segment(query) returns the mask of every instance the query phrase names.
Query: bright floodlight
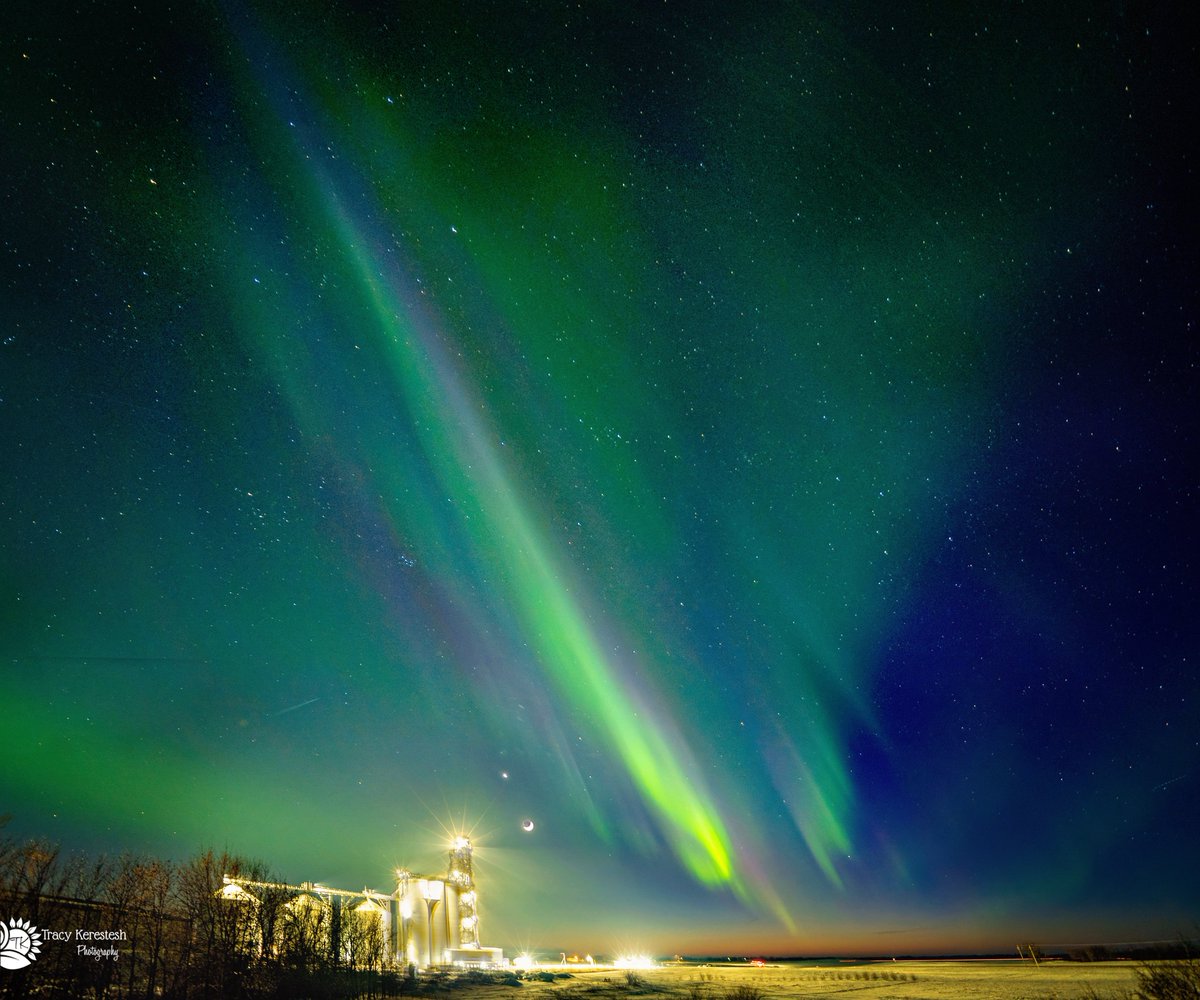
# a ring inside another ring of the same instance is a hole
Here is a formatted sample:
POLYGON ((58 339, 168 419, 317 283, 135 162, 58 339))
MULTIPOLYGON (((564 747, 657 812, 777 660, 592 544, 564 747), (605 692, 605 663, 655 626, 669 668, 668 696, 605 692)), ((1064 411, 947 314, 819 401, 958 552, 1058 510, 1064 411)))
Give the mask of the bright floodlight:
POLYGON ((615 968, 626 969, 650 969, 655 967, 655 962, 651 957, 644 955, 621 956, 614 962, 615 968))

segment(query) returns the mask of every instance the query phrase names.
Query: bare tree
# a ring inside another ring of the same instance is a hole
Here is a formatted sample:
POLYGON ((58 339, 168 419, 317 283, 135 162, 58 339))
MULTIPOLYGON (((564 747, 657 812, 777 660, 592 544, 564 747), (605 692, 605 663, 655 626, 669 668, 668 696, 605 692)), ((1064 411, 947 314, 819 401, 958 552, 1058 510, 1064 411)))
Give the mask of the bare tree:
MULTIPOLYGON (((22 844, 9 844, 3 852, 3 870, 0 874, 0 902, 5 903, 10 913, 40 928, 60 929, 63 922, 61 903, 68 877, 58 846, 42 840, 32 840, 22 844)), ((69 957, 64 949, 46 948, 37 961, 24 969, 9 971, 2 980, 4 995, 15 998, 28 996, 43 991, 42 984, 67 978, 70 974, 69 957)))
POLYGON ((333 909, 330 903, 314 893, 302 892, 294 895, 283 907, 280 925, 280 957, 283 964, 292 969, 311 971, 329 967, 331 963, 331 947, 334 938, 333 927, 333 909))
POLYGON ((382 914, 376 906, 368 902, 356 907, 347 907, 342 910, 341 927, 342 953, 345 961, 351 968, 370 971, 382 971, 385 959, 385 939, 382 914))
POLYGON ((190 922, 190 940, 185 962, 188 972, 188 995, 203 997, 237 997, 242 995, 249 968, 258 951, 255 921, 252 905, 245 899, 231 898, 223 892, 225 885, 223 877, 226 873, 235 876, 245 867, 245 862, 226 853, 215 855, 210 849, 179 868, 177 899, 183 914, 190 922))

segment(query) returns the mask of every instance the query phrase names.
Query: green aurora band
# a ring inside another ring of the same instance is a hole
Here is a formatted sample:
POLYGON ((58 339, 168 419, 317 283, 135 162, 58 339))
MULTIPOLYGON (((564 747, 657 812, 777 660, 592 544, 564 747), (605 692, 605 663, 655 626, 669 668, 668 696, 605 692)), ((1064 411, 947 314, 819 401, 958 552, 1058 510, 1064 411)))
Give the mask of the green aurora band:
POLYGON ((511 595, 539 663, 579 715, 593 716, 647 802, 659 818, 680 860, 705 885, 729 885, 742 897, 748 896, 745 880, 735 867, 726 827, 687 750, 675 748, 652 721, 639 714, 638 705, 646 700, 604 655, 559 562, 560 558, 528 513, 493 443, 499 436, 476 415, 481 411, 431 329, 432 321, 406 305, 401 275, 387 275, 394 266, 366 251, 371 239, 350 217, 331 181, 316 184, 348 259, 354 261, 361 289, 371 304, 391 373, 409 409, 426 417, 417 422, 426 455, 436 469, 443 490, 454 498, 470 531, 473 550, 488 572, 505 580, 504 592, 511 595))
MULTIPOLYGON (((739 790, 714 791, 688 737, 631 653, 621 663, 605 653, 605 637, 625 621, 644 647, 667 628, 610 590, 597 600, 579 567, 580 557, 546 529, 555 512, 531 506, 518 484, 540 478, 534 459, 500 442, 528 440, 538 419, 597 426, 622 402, 597 398, 588 383, 590 369, 621 370, 634 343, 598 332, 634 328, 646 318, 634 303, 589 289, 629 287, 635 272, 656 269, 656 249, 621 203, 617 178, 638 172, 620 151, 599 145, 594 163, 581 162, 548 133, 531 128, 525 142, 538 166, 536 175, 487 161, 499 139, 482 126, 476 139, 484 179, 455 165, 473 161, 413 101, 402 116, 383 89, 358 80, 353 109, 342 93, 320 85, 321 119, 295 96, 310 88, 281 85, 274 55, 275 77, 259 82, 242 77, 244 108, 255 108, 263 91, 273 96, 274 118, 259 122, 263 162, 273 166, 277 191, 302 190, 325 214, 279 241, 297 245, 313 233, 340 251, 342 279, 369 307, 372 356, 382 361, 420 444, 405 455, 380 438, 366 451, 394 458, 379 462, 380 496, 405 498, 388 519, 438 547, 440 562, 465 578, 485 581, 516 616, 515 641, 527 646, 577 722, 582 717, 616 753, 681 863, 702 885, 727 886, 793 925, 761 861, 769 835, 742 822, 732 845, 739 790), (552 358, 560 330, 597 328, 595 336, 575 336, 592 351, 563 397, 575 401, 564 414, 524 413, 520 384, 497 394, 508 375, 504 360, 454 336, 480 322, 505 330, 523 359, 544 353, 557 372, 574 368, 577 359, 552 358), (570 251, 531 240, 531 213, 551 228, 591 235, 570 251), (424 503, 413 503, 412 469, 419 464, 430 470, 424 503), (373 189, 352 172, 346 160, 370 164, 373 189), (467 302, 454 298, 453 282, 483 291, 467 302), (438 509, 437 497, 453 497, 453 519, 438 509), (473 391, 472 382, 494 386, 487 395, 473 391), (354 150, 353 156, 328 157, 334 148, 354 150)), ((791 640, 760 650, 764 663, 796 663, 786 678, 773 674, 758 696, 768 719, 759 752, 796 829, 829 885, 843 886, 836 862, 852 853, 853 787, 844 752, 846 727, 874 728, 861 696, 862 666, 871 658, 870 601, 858 596, 897 582, 886 564, 913 548, 921 520, 913 510, 942 484, 910 477, 914 446, 929 426, 887 403, 896 367, 876 372, 850 342, 822 333, 847 322, 775 284, 785 279, 768 271, 742 280, 770 285, 771 297, 794 296, 796 309, 813 314, 810 352, 831 352, 842 382, 824 382, 823 403, 836 391, 860 398, 870 418, 862 428, 832 428, 830 441, 801 462, 836 495, 827 512, 816 499, 800 531, 761 510, 730 527, 762 555, 755 590, 794 621, 791 640), (769 564, 782 538, 809 570, 800 589, 793 566, 769 564), (852 466, 836 461, 850 449, 866 458, 852 466), (763 521, 778 534, 764 537, 763 521)), ((596 479, 634 484, 608 501, 614 523, 641 522, 663 552, 671 548, 671 515, 634 461, 615 449, 608 468, 590 472, 596 479)), ((338 432, 312 411, 308 388, 313 363, 281 337, 271 363, 297 417, 320 437, 338 432)), ((960 350, 953 338, 938 346, 936 322, 914 306, 925 344, 907 378, 942 382, 937 366, 960 350)), ((652 651, 657 677, 688 670, 689 652, 652 651)), ((613 826, 602 810, 590 804, 592 828, 611 840, 613 826)), ((662 412, 624 415, 622 423, 673 422, 662 412)), ((247 331, 270 326, 266 314, 244 318, 247 331)), ((891 343, 898 316, 885 317, 880 335, 891 343)), ((926 447, 925 469, 942 465, 945 456, 926 447)), ((329 80, 334 74, 318 66, 304 79, 329 80)), ((295 257, 279 265, 286 274, 306 265, 295 257)))
MULTIPOLYGON (((394 80, 385 85, 341 46, 284 48, 285 32, 228 15, 242 49, 227 55, 222 79, 230 122, 193 149, 192 205, 166 177, 134 207, 147 217, 168 197, 191 245, 212 249, 214 281, 234 335, 284 399, 305 472, 326 461, 360 490, 332 519, 350 537, 359 518, 387 523, 390 563, 413 551, 428 605, 411 612, 388 602, 395 581, 348 543, 340 569, 377 597, 399 639, 390 646, 373 635, 354 648, 369 680, 399 686, 395 663, 434 672, 428 638, 464 626, 520 684, 550 692, 547 728, 576 808, 599 838, 657 856, 664 843, 698 885, 727 890, 793 928, 815 893, 876 877, 850 872, 857 849, 890 843, 856 801, 853 739, 881 740, 870 692, 880 647, 906 610, 908 581, 933 543, 929 529, 973 472, 996 390, 977 374, 987 312, 1008 293, 988 248, 1027 241, 1022 221, 995 209, 942 218, 923 191, 955 190, 953 156, 907 186, 838 187, 821 172, 728 150, 723 172, 665 172, 598 113, 556 123, 493 95, 467 111, 394 80), (623 771, 635 793, 590 791, 567 731, 586 734, 623 771), (708 576, 699 607, 685 588, 698 573, 708 576), (786 172, 806 177, 797 205, 786 172), (783 890, 773 872, 804 873, 783 890), (450 607, 453 613, 423 633, 423 622, 450 607), (724 726, 720 741, 708 740, 710 719, 724 726), (743 679, 737 691, 723 685, 721 672, 743 679), (636 798, 652 822, 623 805, 636 798)), ((767 132, 779 118, 817 129, 811 110, 765 106, 759 89, 733 80, 713 101, 767 132)), ((179 770, 201 801, 222 794, 180 755, 179 770)), ((858 160, 879 159, 867 111, 860 108, 858 160)), ((27 787, 53 783, 55 757, 28 762, 27 787)), ((204 590, 200 565, 182 566, 179 591, 204 590)), ((26 698, 49 739, 70 730, 26 698)), ((297 519, 314 538, 328 527, 297 503, 297 519)), ((890 876, 906 885, 908 859, 892 849, 890 876)), ((137 765, 114 738, 96 755, 137 765)), ((152 606, 156 584, 145 580, 134 603, 152 606)), ((481 716, 493 709, 495 690, 476 694, 481 716)), ((291 605, 284 582, 263 604, 291 605)), ((197 811, 178 802, 158 820, 197 811)), ((278 564, 297 568, 306 554, 288 553, 278 564)), ((200 357, 197 383, 215 361, 200 357)))

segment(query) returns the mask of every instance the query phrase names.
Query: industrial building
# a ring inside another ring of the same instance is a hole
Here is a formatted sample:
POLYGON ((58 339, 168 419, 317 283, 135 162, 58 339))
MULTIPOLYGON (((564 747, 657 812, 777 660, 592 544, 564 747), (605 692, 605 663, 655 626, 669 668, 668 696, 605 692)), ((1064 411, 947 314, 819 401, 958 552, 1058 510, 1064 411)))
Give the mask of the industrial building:
POLYGON ((317 883, 303 883, 297 886, 249 880, 226 874, 221 894, 227 901, 256 910, 275 905, 280 918, 248 922, 273 938, 256 942, 261 952, 279 950, 286 935, 302 937, 310 947, 328 950, 350 965, 387 965, 423 969, 442 966, 492 967, 504 964, 502 949, 480 945, 479 901, 474 876, 470 839, 460 835, 450 845, 447 873, 440 876, 419 875, 403 869, 396 871, 396 888, 389 895, 368 889, 353 891, 333 888, 317 883))

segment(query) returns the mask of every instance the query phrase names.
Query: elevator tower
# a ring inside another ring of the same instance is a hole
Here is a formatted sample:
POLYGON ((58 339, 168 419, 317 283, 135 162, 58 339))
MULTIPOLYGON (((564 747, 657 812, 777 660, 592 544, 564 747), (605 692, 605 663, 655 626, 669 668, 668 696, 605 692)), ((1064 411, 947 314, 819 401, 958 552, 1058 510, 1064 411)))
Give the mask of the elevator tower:
POLYGON ((478 905, 473 873, 472 848, 470 840, 465 836, 458 836, 452 842, 449 854, 449 867, 446 881, 457 888, 457 911, 459 939, 463 948, 480 948, 478 905))

